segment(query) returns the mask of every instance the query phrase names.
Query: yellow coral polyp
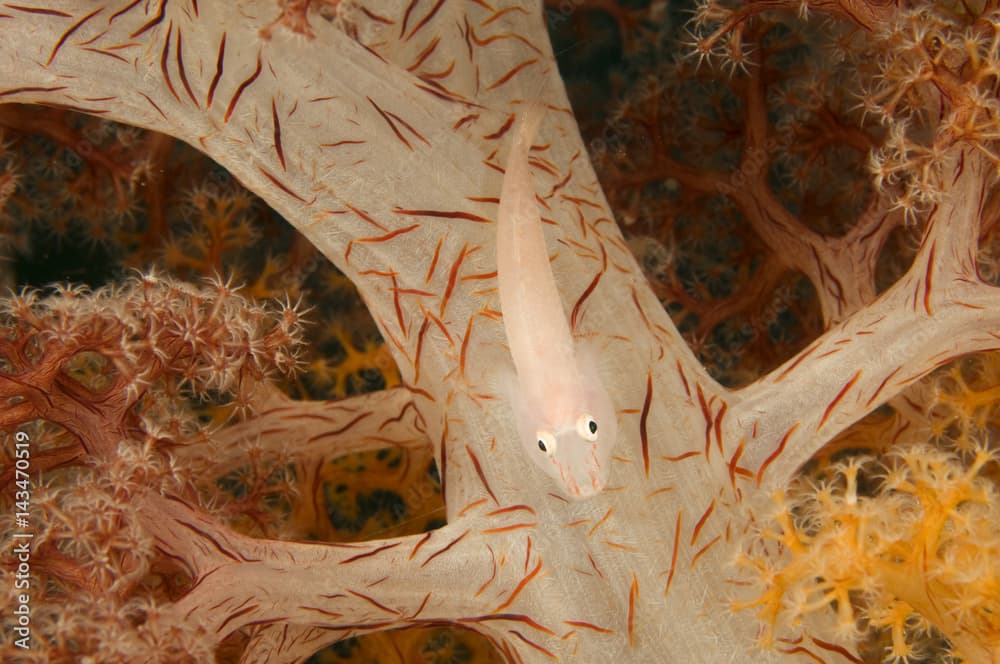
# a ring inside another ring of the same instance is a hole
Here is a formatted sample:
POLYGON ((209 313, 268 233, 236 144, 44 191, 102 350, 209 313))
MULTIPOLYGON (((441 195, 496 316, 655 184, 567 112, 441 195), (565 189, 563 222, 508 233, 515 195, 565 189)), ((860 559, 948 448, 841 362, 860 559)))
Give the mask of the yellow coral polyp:
POLYGON ((773 496, 778 509, 770 525, 762 525, 752 545, 746 547, 738 563, 757 583, 759 594, 752 599, 732 604, 737 611, 756 607, 764 628, 761 645, 771 645, 782 624, 797 625, 809 614, 835 606, 838 633, 852 637, 865 627, 888 632, 884 662, 911 662, 923 649, 924 642, 934 631, 950 639, 955 655, 968 662, 995 662, 1000 655, 1000 535, 995 526, 1000 507, 997 489, 983 472, 995 462, 995 453, 980 447, 969 460, 926 445, 914 445, 891 453, 881 473, 872 459, 855 459, 832 466, 829 482, 817 483, 800 480, 796 487, 773 496), (861 476, 877 485, 873 496, 858 495, 861 476), (762 560, 768 543, 781 545, 768 561, 762 560))

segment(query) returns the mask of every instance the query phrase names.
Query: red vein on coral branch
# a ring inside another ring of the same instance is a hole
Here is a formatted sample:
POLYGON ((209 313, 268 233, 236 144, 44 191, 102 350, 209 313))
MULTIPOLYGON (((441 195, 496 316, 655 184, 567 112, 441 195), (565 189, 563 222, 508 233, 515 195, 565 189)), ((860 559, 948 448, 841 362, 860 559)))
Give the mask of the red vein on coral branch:
POLYGON ((518 638, 527 645, 537 650, 554 661, 558 661, 558 657, 553 653, 547 649, 529 639, 516 630, 510 630, 510 633, 518 638))
POLYGON ((602 266, 574 305, 570 319, 570 324, 571 330, 576 330, 579 314, 584 303, 594 291, 607 270, 608 259, 603 244, 598 244, 602 257, 602 266))
POLYGON ((391 280, 391 288, 389 289, 393 297, 393 304, 396 315, 399 328, 403 335, 404 339, 408 337, 408 328, 405 322, 403 310, 398 287, 397 274, 393 272, 389 275, 391 280))
POLYGON ((212 105, 216 88, 222 76, 223 72, 224 58, 227 34, 224 30, 222 34, 218 50, 216 65, 216 70, 211 81, 207 92, 206 101, 206 108, 210 108, 212 105))
POLYGON ((360 140, 345 139, 341 140, 327 143, 322 143, 318 145, 323 148, 332 148, 339 147, 345 145, 361 145, 366 143, 368 141, 360 140))
POLYGON ((589 622, 570 620, 563 620, 564 624, 590 630, 604 634, 616 634, 615 630, 604 628, 589 622))
POLYGON ((231 614, 223 621, 220 624, 216 629, 216 633, 222 633, 228 623, 259 608, 260 604, 253 604, 231 614))
POLYGON ((225 548, 213 537, 207 532, 182 519, 175 519, 178 524, 190 530, 211 543, 214 548, 220 553, 233 561, 240 562, 242 557, 225 548))
POLYGON ((356 597, 365 601, 382 610, 395 615, 400 615, 399 611, 386 606, 373 598, 362 593, 347 589, 347 592, 356 597))
POLYGON ((425 216, 429 217, 466 220, 481 223, 492 223, 492 220, 486 218, 472 213, 461 211, 445 211, 433 210, 411 209, 401 209, 397 208, 392 211, 397 214, 403 214, 415 216, 425 216))
POLYGON ((76 32, 80 28, 88 21, 103 11, 103 7, 95 10, 81 19, 64 32, 53 47, 49 57, 44 66, 46 67, 50 66, 59 51, 72 34, 76 32))
POLYGON ((110 16, 108 22, 109 27, 116 19, 130 11, 142 2, 144 0, 133 0, 133 1, 121 9, 110 16))
POLYGON ((633 571, 631 586, 629 591, 627 615, 627 629, 630 648, 634 647, 634 625, 636 613, 635 610, 635 604, 639 594, 638 580, 636 575, 633 571))
POLYGON ((380 115, 400 141, 412 152, 413 146, 402 133, 396 124, 397 122, 405 128, 418 139, 429 147, 430 143, 411 125, 404 120, 399 116, 389 111, 385 111, 369 97, 366 98, 372 106, 380 115))
POLYGON ((451 74, 454 65, 454 61, 445 71, 428 74, 422 74, 420 77, 423 83, 415 84, 417 88, 446 101, 457 103, 464 105, 469 105, 473 103, 459 94, 448 89, 436 81, 431 79, 432 76, 445 77, 451 74))
POLYGON ((485 88, 488 91, 493 90, 502 86, 508 82, 522 70, 540 61, 536 58, 532 58, 517 65, 510 70, 496 81, 485 88))
POLYGON ((447 455, 447 447, 446 443, 449 431, 449 420, 445 418, 440 440, 439 450, 440 464, 440 472, 441 494, 447 499, 447 455))
POLYGON ((402 542, 395 542, 397 543, 387 544, 367 552, 356 555, 345 559, 339 562, 340 565, 349 564, 359 560, 375 556, 384 551, 393 549, 402 542))
POLYGON ((524 7, 516 6, 507 7, 501 10, 497 10, 483 2, 478 3, 480 4, 494 13, 489 18, 485 19, 479 23, 479 27, 484 27, 495 21, 500 19, 512 12, 519 12, 523 14, 528 14, 528 11, 524 7))
POLYGON ((273 143, 278 159, 283 171, 287 171, 284 154, 282 146, 280 121, 276 106, 276 101, 272 96, 271 103, 273 134, 273 143))
POLYGON ((537 515, 537 511, 527 505, 521 504, 511 506, 497 509, 486 514, 486 516, 490 517, 517 511, 526 511, 533 515, 537 515))
POLYGON ((934 267, 934 260, 936 249, 936 239, 931 245, 928 253, 927 266, 924 281, 924 285, 923 304, 925 312, 929 315, 933 315, 930 302, 934 267))
POLYGON ((310 444, 314 442, 328 437, 340 435, 356 425, 359 422, 372 415, 372 412, 364 412, 351 420, 341 427, 330 431, 324 431, 324 432, 310 437, 306 440, 306 444, 310 444))
MULTIPOLYGON (((255 69, 250 76, 240 83, 230 100, 223 118, 223 122, 227 124, 235 109, 237 104, 243 93, 258 77, 262 71, 262 63, 260 49, 258 51, 255 69)), ((222 50, 220 46, 220 60, 222 55, 222 50)))
MULTIPOLYGON (((529 162, 532 167, 545 172, 551 176, 556 177, 560 174, 558 168, 549 161, 538 157, 530 157, 529 162)), ((548 211, 552 208, 546 200, 536 194, 536 198, 540 205, 544 206, 548 211)), ((553 224, 557 226, 558 222, 550 221, 553 224)), ((536 149, 534 145, 531 149, 536 149)))
POLYGON ((706 553, 716 544, 721 540, 721 535, 714 538, 708 542, 705 546, 695 553, 690 564, 690 568, 693 569, 700 558, 706 553))
POLYGON ((469 445, 465 445, 465 449, 473 464, 475 470, 488 494, 496 505, 500 504, 496 496, 492 490, 485 476, 481 463, 469 445))
POLYGON ((435 36, 416 57, 415 61, 411 65, 407 67, 407 71, 413 72, 421 66, 425 61, 436 49, 440 42, 440 36, 435 36))
POLYGON ((721 426, 722 421, 728 408, 728 402, 723 401, 721 406, 714 420, 714 432, 716 437, 717 445, 720 455, 724 454, 723 450, 721 426))
POLYGON ((474 322, 478 316, 487 315, 485 311, 481 311, 469 317, 461 345, 459 359, 459 374, 464 378, 466 375, 466 368, 467 352, 470 345, 474 322))
POLYGON ((425 333, 429 329, 430 319, 425 315, 417 335, 417 345, 414 358, 414 377, 413 382, 418 385, 420 381, 421 363, 421 359, 425 333))
POLYGON ((60 11, 46 8, 17 5, 9 3, 5 3, 4 6, 10 9, 27 13, 54 16, 62 18, 71 18, 73 15, 60 11))
POLYGON ((144 93, 140 91, 139 94, 146 99, 147 102, 162 116, 164 120, 168 120, 167 116, 153 100, 149 96, 144 93))
POLYGON ((861 659, 852 654, 845 648, 839 645, 821 640, 814 636, 810 635, 809 637, 815 644, 821 648, 838 654, 854 664, 864 664, 864 660, 861 659))
POLYGON ((697 522, 692 533, 689 545, 693 546, 697 540, 703 527, 710 517, 714 510, 717 501, 713 499, 703 514, 697 522))
POLYGON ((447 327, 444 324, 439 318, 421 304, 420 306, 421 312, 437 326, 448 342, 450 346, 454 347, 455 343, 453 338, 447 327))
POLYGON ((862 374, 862 370, 859 369, 854 375, 841 389, 831 402, 829 403, 816 427, 817 432, 824 425, 836 406, 843 398, 850 389, 858 380, 862 374))
POLYGON ((784 450, 787 443, 790 437, 800 424, 800 422, 795 422, 786 432, 781 439, 776 449, 765 460, 758 471, 756 478, 756 485, 759 487, 766 469, 779 457, 784 450))
POLYGON ((602 524, 606 522, 611 515, 613 511, 613 506, 605 512, 604 516, 593 525, 589 530, 587 534, 588 536, 592 536, 599 528, 602 524))
POLYGON ((510 114, 502 125, 494 132, 483 136, 483 140, 496 140, 501 138, 508 132, 515 122, 516 117, 514 114, 510 114))
POLYGON ((696 387, 698 400, 702 415, 705 422, 705 442, 704 453, 707 462, 710 458, 711 442, 711 435, 713 428, 713 419, 710 406, 707 402, 701 384, 697 382, 696 387))
POLYGON ((399 34, 399 38, 401 39, 405 36, 409 21, 412 13, 418 3, 419 0, 410 0, 404 13, 399 34))
POLYGON ((421 565, 422 568, 429 564, 436 557, 445 553, 464 539, 469 534, 470 530, 466 530, 462 534, 458 536, 443 548, 430 555, 421 565))
POLYGON ((490 545, 486 545, 490 553, 492 568, 490 577, 481 585, 473 597, 479 597, 485 589, 492 584, 496 577, 498 568, 495 553, 493 549, 490 545))
POLYGON ((538 526, 538 522, 523 522, 499 527, 484 529, 480 530, 480 533, 486 535, 503 533, 526 528, 534 528, 538 526))
POLYGON ((592 554, 588 551, 587 555, 592 568, 598 576, 600 578, 603 580, 606 580, 605 576, 598 567, 596 562, 594 559, 592 554))
POLYGON ((511 605, 528 584, 538 575, 542 568, 542 560, 539 559, 534 569, 523 578, 513 590, 508 598, 491 612, 496 615, 511 605))
POLYGON ((67 89, 67 86, 53 86, 49 87, 33 86, 22 86, 24 87, 13 88, 0 91, 0 97, 22 94, 49 92, 58 92, 67 89))
POLYGON ((866 401, 866 406, 871 406, 882 392, 888 383, 903 367, 897 367, 885 377, 876 389, 870 398, 866 401))
POLYGON ((731 486, 735 488, 735 476, 739 459, 742 455, 745 448, 745 437, 741 437, 739 444, 736 450, 728 463, 728 468, 731 486))
POLYGON ((417 609, 409 618, 412 620, 417 618, 423 611, 432 595, 432 592, 427 592, 423 600, 417 609))
POLYGON ((555 635, 554 631, 540 624, 529 616, 521 614, 513 614, 505 613, 503 614, 497 614, 468 618, 460 618, 457 622, 464 623, 474 623, 496 621, 496 620, 505 621, 513 621, 520 622, 531 627, 536 630, 548 635, 555 635))
MULTIPOLYGON (((497 276, 497 270, 490 271, 492 272, 465 275, 460 278, 461 282, 469 281, 486 280, 495 279, 497 276)), ((488 292, 492 292, 496 289, 492 289, 491 291, 485 291, 488 292)))
POLYGON ((474 28, 466 22, 469 36, 476 45, 482 47, 487 46, 496 41, 511 39, 518 41, 525 45, 540 55, 543 55, 539 48, 521 35, 513 32, 502 33, 498 33, 485 38, 480 38, 475 32, 474 28))
POLYGON ((418 22, 404 39, 404 41, 408 41, 428 23, 429 23, 439 10, 444 3, 444 0, 438 0, 437 2, 419 22, 418 22))
POLYGON ((421 297, 431 297, 437 294, 427 291, 419 289, 410 288, 393 287, 390 290, 401 295, 409 295, 421 297))
POLYGON ((643 407, 640 417, 640 438, 644 469, 647 479, 649 478, 650 468, 647 421, 650 410, 653 390, 651 371, 647 371, 647 381, 643 407))
POLYGON ((779 382, 784 378, 811 354, 817 350, 821 345, 821 341, 817 340, 811 344, 808 348, 799 353, 798 357, 795 358, 789 366, 785 369, 775 378, 775 382, 779 382))
POLYGON ((344 617, 342 613, 335 612, 322 609, 321 608, 304 605, 299 605, 297 608, 308 611, 316 612, 322 615, 327 616, 333 618, 339 618, 344 617))
POLYGON ((364 211, 349 204, 344 205, 362 219, 370 224, 383 231, 388 231, 388 229, 364 211))
POLYGON ((440 254, 440 251, 444 241, 443 235, 438 241, 435 248, 432 259, 425 277, 425 284, 429 284, 432 277, 436 269, 440 254))
POLYGON ((692 457, 696 457, 702 455, 702 451, 689 451, 676 456, 660 455, 659 459, 660 458, 669 462, 677 462, 685 460, 692 457))
POLYGON ((636 553, 642 550, 633 545, 629 545, 618 542, 611 540, 605 539, 600 541, 607 546, 618 550, 636 553))
POLYGON ((307 205, 311 205, 316 199, 314 196, 312 200, 307 200, 295 192, 287 185, 276 177, 260 166, 256 169, 261 172, 274 186, 281 190, 296 200, 304 203, 307 205))
POLYGON ((687 397, 690 398, 691 394, 690 388, 682 365, 679 358, 675 360, 676 369, 678 373, 682 383, 683 388, 687 397))
POLYGON ((474 249, 470 251, 468 241, 463 246, 456 261, 452 265, 445 291, 440 304, 439 315, 443 318, 448 303, 456 286, 458 273, 466 256, 476 250, 474 249))
POLYGON ((358 238, 349 241, 345 253, 345 261, 349 262, 352 249, 355 244, 370 243, 382 243, 404 234, 411 232, 420 226, 420 224, 413 224, 413 225, 395 230, 381 236, 358 238))
MULTIPOLYGON (((777 648, 781 653, 790 655, 795 654, 804 654, 818 664, 826 664, 825 660, 819 656, 803 646, 794 646, 796 647, 782 648, 777 648)), ((784 639, 777 639, 780 641, 787 641, 784 639)))
POLYGON ((408 559, 412 560, 423 546, 431 537, 433 533, 432 532, 428 532, 415 544, 410 553, 408 559))
POLYGON ((458 516, 464 516, 473 510, 484 505, 489 502, 489 498, 481 498, 478 500, 474 500, 470 503, 458 511, 458 516))
POLYGON ((168 29, 161 52, 160 67, 164 81, 168 89, 177 102, 181 101, 179 96, 174 88, 169 72, 168 62, 170 47, 170 43, 173 27, 172 20, 168 25, 168 29))
POLYGON ((156 14, 150 20, 135 31, 130 34, 130 38, 134 39, 157 25, 162 21, 165 15, 165 10, 168 0, 161 0, 158 6, 156 14))
POLYGON ((192 88, 188 81, 184 65, 183 58, 182 33, 179 27, 176 34, 176 44, 175 57, 180 78, 187 94, 196 108, 199 105, 192 88))

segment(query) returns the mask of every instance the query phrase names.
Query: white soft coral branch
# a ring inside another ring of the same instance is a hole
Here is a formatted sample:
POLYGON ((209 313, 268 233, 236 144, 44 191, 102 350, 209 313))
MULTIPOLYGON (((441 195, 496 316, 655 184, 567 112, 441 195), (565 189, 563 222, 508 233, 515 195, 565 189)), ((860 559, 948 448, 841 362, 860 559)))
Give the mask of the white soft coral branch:
POLYGON ((1000 348, 1000 339, 995 332, 1000 324, 1000 290, 978 280, 975 257, 982 214, 992 173, 988 162, 971 149, 959 147, 954 150, 952 187, 932 212, 921 248, 906 275, 868 306, 838 324, 789 361, 739 393, 739 404, 733 409, 732 436, 738 436, 749 431, 764 432, 764 442, 751 442, 740 458, 759 484, 771 488, 785 486, 796 469, 838 432, 899 393, 933 369, 965 353, 1000 348))
POLYGON ((255 404, 256 411, 245 420, 226 426, 207 436, 208 453, 198 445, 181 447, 174 455, 183 458, 208 454, 212 474, 222 476, 244 461, 247 450, 252 448, 263 454, 277 455, 288 454, 289 441, 294 441, 294 458, 302 463, 321 462, 348 454, 389 447, 412 448, 431 446, 425 427, 415 409, 413 393, 404 386, 337 400, 321 401, 294 401, 275 389, 264 401, 255 404))
POLYGON ((457 606, 470 617, 485 614, 489 609, 486 597, 476 598, 467 586, 447 583, 457 572, 469 579, 489 579, 495 564, 485 550, 463 544, 464 533, 448 527, 423 535, 350 544, 316 544, 260 540, 241 535, 220 525, 218 521, 179 501, 152 495, 138 497, 141 515, 163 553, 185 560, 195 581, 186 595, 171 607, 171 615, 179 622, 196 624, 218 643, 232 631, 249 625, 279 623, 320 626, 341 632, 340 638, 357 633, 452 619, 457 606))

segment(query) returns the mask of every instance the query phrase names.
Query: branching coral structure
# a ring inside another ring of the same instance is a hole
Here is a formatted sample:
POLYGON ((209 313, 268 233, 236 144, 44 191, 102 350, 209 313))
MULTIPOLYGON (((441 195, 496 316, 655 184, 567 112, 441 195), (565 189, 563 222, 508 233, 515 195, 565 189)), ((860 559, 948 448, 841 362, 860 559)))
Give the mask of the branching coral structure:
MULTIPOLYGON (((295 370, 301 335, 299 306, 255 304, 222 279, 194 287, 147 272, 112 290, 20 293, 5 304, 0 425, 38 443, 34 471, 71 473, 61 487, 34 486, 33 568, 80 592, 69 611, 34 615, 32 651, 4 641, 5 654, 70 661, 79 653, 105 661, 201 661, 236 645, 238 662, 297 662, 347 637, 404 627, 455 624, 485 635, 512 662, 862 661, 861 631, 885 627, 891 634, 878 658, 917 662, 916 637, 934 629, 965 662, 992 662, 998 657, 996 456, 984 424, 951 449, 910 440, 876 461, 835 459, 808 478, 797 470, 851 425, 892 406, 889 441, 917 432, 919 416, 961 412, 921 378, 962 355, 999 349, 1000 292, 980 275, 980 241, 996 224, 999 9, 991 3, 703 1, 694 17, 687 62, 675 64, 677 88, 652 86, 620 110, 622 144, 637 136, 648 151, 594 153, 618 209, 641 205, 650 180, 671 182, 665 204, 714 198, 721 214, 739 213, 771 256, 764 285, 773 288, 787 271, 805 276, 817 294, 821 334, 738 389, 713 378, 669 318, 661 299, 677 282, 650 283, 618 227, 581 138, 554 63, 540 3, 358 2, 123 2, 6 3, 0 11, 0 100, 67 108, 171 134, 205 152, 276 210, 357 285, 398 367, 400 386, 332 402, 291 400, 269 388, 267 378, 295 370), (571 333, 586 342, 616 410, 619 436, 606 488, 588 501, 568 502, 525 456, 496 376, 510 364, 496 288, 495 219, 514 127, 529 102, 547 107, 528 159, 553 267, 571 333), (310 542, 272 536, 277 503, 296 503, 295 486, 333 456, 385 447, 434 449, 448 523, 426 533, 356 542, 310 542), (790 28, 819 18, 834 22, 823 44, 844 78, 781 86, 802 44, 790 28), (853 205, 791 204, 780 176, 820 169, 816 180, 790 176, 806 191, 830 180, 821 175, 860 155, 872 173, 866 184, 830 194, 853 205), (732 83, 713 116, 668 132, 664 124, 685 115, 685 92, 705 89, 682 68, 719 65, 732 83), (911 260, 880 285, 880 255, 898 228, 918 234, 911 260), (226 506, 206 501, 197 483, 234 473, 253 491, 226 506), (195 405, 227 401, 227 426, 203 427, 195 405), (94 519, 83 534, 70 527, 88 507, 94 519), (711 152, 708 166, 689 165, 691 151, 711 152), (816 129, 816 119, 839 131, 832 142, 816 129), (111 590, 117 602, 90 600, 111 590)), ((18 602, 11 574, 5 574, 5 619, 18 602)), ((13 457, 3 466, 7 487, 16 481, 13 457)), ((41 605, 45 591, 35 575, 31 593, 41 605)))

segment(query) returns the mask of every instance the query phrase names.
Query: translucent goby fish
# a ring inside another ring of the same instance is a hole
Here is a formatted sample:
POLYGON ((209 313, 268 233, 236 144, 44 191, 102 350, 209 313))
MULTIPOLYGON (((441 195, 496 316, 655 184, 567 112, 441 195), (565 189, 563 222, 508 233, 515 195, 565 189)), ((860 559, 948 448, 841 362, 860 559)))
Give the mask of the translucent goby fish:
POLYGON ((497 278, 504 326, 516 374, 505 387, 515 418, 524 452, 540 470, 555 480, 565 496, 578 501, 598 494, 606 485, 617 432, 616 412, 593 362, 595 355, 584 351, 573 337, 552 271, 533 183, 529 158, 531 144, 545 116, 545 107, 535 102, 527 106, 516 125, 503 180, 497 223, 497 278))

